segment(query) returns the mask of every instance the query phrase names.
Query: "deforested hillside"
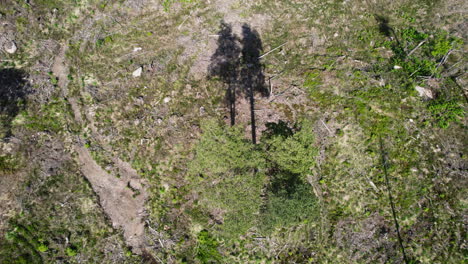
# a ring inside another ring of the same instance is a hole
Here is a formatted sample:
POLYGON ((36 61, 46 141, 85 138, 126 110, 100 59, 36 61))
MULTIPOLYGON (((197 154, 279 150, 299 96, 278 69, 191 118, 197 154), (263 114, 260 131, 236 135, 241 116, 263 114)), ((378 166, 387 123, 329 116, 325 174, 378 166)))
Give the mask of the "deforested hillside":
POLYGON ((467 252, 467 155, 466 111, 468 99, 466 67, 467 7, 466 1, 392 0, 352 1, 230 0, 0 0, 0 263, 463 263, 467 252))

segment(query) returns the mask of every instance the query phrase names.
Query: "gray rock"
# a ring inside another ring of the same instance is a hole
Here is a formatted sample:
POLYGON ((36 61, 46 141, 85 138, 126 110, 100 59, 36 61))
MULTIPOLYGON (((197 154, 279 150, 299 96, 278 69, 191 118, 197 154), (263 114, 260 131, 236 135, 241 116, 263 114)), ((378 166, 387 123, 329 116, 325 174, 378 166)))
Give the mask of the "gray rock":
POLYGON ((431 90, 420 86, 416 86, 415 88, 419 94, 420 97, 426 98, 433 99, 433 94, 431 90))
POLYGON ((133 77, 140 77, 142 73, 142 67, 139 67, 139 68, 135 70, 132 74, 133 77))
POLYGON ((7 53, 12 54, 13 54, 17 51, 17 47, 15 43, 12 41, 10 42, 8 42, 4 44, 4 49, 7 53))

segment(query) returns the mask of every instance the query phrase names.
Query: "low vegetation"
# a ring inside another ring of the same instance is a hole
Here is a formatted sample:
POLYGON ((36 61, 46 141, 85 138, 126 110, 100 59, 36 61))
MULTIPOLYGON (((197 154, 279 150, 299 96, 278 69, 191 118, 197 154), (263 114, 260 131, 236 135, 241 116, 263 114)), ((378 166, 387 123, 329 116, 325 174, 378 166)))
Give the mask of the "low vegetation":
POLYGON ((352 3, 348 1, 161 1, 42 0, 0 2, 0 22, 6 26, 0 32, 0 171, 0 263, 463 263, 466 253, 466 139, 466 34, 463 30, 463 1, 385 0, 352 3), (92 184, 87 181, 76 148, 81 146, 110 175, 126 181, 136 197, 143 194, 133 184, 137 177, 149 195, 140 211, 144 221, 144 246, 139 254, 126 243, 122 230, 114 226, 92 184), (235 58, 235 72, 209 75, 215 58, 235 58), (255 66, 246 59, 252 51, 246 49, 248 39, 255 39, 255 66), (11 54, 3 48, 12 43, 19 48, 11 54), (251 141, 252 129, 256 129, 256 145, 251 141), (252 98, 248 91, 261 91, 252 98), (126 170, 136 170, 136 175, 126 174, 126 170), (399 225, 400 244, 395 223, 399 225))

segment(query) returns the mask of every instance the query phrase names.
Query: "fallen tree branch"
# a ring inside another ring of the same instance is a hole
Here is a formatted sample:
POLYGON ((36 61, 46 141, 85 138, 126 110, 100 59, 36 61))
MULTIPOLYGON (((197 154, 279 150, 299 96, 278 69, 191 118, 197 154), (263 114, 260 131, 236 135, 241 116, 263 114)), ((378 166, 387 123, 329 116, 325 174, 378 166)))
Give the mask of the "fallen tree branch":
POLYGON ((264 54, 259 57, 259 59, 260 59, 266 56, 272 52, 284 46, 287 42, 284 43, 277 47, 264 54))
POLYGON ((330 135, 334 134, 332 132, 326 124, 321 118, 320 120, 321 122, 328 131, 330 134, 330 135))
POLYGON ((444 56, 437 66, 436 69, 437 69, 446 62, 448 58, 453 51, 454 50, 449 50, 444 56))
POLYGON ((409 57, 410 56, 421 46, 427 41, 425 40, 424 40, 420 42, 414 49, 409 52, 407 56, 409 57))

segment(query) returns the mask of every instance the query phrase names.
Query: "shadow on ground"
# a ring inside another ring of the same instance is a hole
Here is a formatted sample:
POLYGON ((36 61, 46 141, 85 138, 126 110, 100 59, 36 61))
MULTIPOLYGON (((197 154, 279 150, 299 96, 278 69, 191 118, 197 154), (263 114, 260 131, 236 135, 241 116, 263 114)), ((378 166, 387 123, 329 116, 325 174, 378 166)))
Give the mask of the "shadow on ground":
POLYGON ((0 69, 0 119, 1 123, 0 132, 0 138, 6 138, 11 136, 11 122, 21 110, 25 107, 26 103, 27 87, 26 76, 24 72, 20 70, 14 69, 0 69))
POLYGON ((265 77, 263 73, 263 66, 260 60, 261 53, 263 52, 262 42, 258 32, 247 24, 242 25, 242 38, 240 38, 232 32, 232 26, 221 20, 218 42, 218 47, 212 57, 208 70, 210 78, 216 77, 225 83, 226 91, 226 100, 230 113, 230 121, 231 125, 235 125, 236 111, 236 96, 246 96, 250 101, 250 108, 252 132, 252 143, 256 143, 255 104, 255 94, 259 93, 263 96, 268 96, 269 92, 265 84, 265 77))

